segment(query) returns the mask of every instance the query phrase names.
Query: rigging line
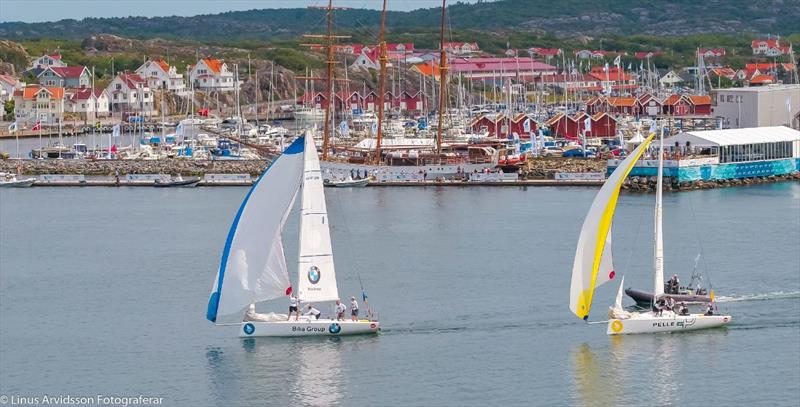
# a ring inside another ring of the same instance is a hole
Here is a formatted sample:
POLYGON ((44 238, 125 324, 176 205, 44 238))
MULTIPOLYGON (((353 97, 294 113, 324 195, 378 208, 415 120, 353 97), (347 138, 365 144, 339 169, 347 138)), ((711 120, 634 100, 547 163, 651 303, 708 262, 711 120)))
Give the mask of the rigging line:
POLYGON ((695 234, 699 245, 700 251, 701 260, 703 264, 703 268, 706 273, 706 279, 708 283, 709 290, 711 290, 713 286, 711 282, 710 274, 710 270, 707 265, 704 252, 704 248, 699 233, 699 229, 697 223, 696 215, 693 203, 692 192, 694 191, 690 191, 689 196, 690 211, 692 216, 692 222, 695 230, 695 234))
MULTIPOLYGON (((639 214, 639 219, 637 223, 637 228, 636 230, 634 242, 637 241, 640 234, 641 226, 643 222, 644 214, 646 212, 647 206, 642 204, 639 214)), ((632 261, 632 257, 634 250, 633 246, 629 245, 627 261, 626 259, 625 263, 624 274, 627 274, 627 271, 629 271, 630 263, 632 261)), ((612 256, 613 254, 613 245, 612 247, 612 256)))

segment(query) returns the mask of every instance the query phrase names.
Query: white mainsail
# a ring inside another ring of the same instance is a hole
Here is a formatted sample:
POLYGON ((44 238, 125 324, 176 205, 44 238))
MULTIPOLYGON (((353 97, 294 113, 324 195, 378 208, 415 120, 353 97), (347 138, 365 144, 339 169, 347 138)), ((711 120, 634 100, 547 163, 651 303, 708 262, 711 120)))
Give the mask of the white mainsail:
POLYGON ((281 232, 287 216, 292 207, 301 179, 303 164, 304 138, 300 137, 275 159, 251 188, 242 203, 230 228, 223 251, 220 267, 215 279, 207 311, 207 319, 213 322, 240 322, 245 309, 251 304, 287 295, 291 287, 281 239, 281 232))
POLYGON ((664 257, 662 223, 662 205, 663 163, 663 152, 664 148, 663 143, 663 128, 660 134, 660 140, 658 164, 658 170, 655 213, 655 221, 654 260, 654 298, 664 294, 664 277, 663 273, 664 267, 664 257))
POLYGON ((336 300, 338 296, 330 233, 322 177, 319 160, 312 137, 307 134, 305 161, 303 173, 303 181, 301 211, 301 219, 298 268, 298 298, 303 302, 330 301, 336 300))
MULTIPOLYGON (((608 178, 596 196, 583 223, 574 260, 570 291, 570 310, 582 319, 587 319, 591 306, 594 291, 600 280, 601 284, 606 277, 599 277, 598 272, 604 263, 603 258, 607 256, 610 261, 610 250, 606 250, 613 218, 620 189, 624 180, 653 139, 656 134, 652 134, 641 144, 624 160, 608 178)), ((614 277, 609 273, 607 281, 614 277)))

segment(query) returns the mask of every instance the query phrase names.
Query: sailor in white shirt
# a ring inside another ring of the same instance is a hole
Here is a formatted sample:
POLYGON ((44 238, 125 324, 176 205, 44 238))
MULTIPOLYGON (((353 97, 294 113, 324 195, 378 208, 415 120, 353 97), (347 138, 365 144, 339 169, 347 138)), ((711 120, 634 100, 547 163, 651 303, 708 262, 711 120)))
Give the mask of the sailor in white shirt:
POLYGON ((355 298, 356 297, 351 296, 351 307, 350 305, 351 311, 351 320, 353 321, 357 321, 358 317, 358 310, 359 312, 358 304, 355 298))
POLYGON ((293 294, 290 296, 289 313, 287 317, 287 322, 291 317, 292 313, 295 313, 295 320, 299 320, 299 301, 297 297, 293 294))
POLYGON ((308 304, 307 307, 307 312, 303 315, 307 316, 311 316, 315 318, 315 319, 319 319, 321 315, 321 312, 315 308, 312 304, 308 304))
POLYGON ((341 303, 340 299, 336 299, 336 305, 335 305, 337 316, 337 320, 344 320, 344 315, 346 310, 346 306, 342 303, 341 303))

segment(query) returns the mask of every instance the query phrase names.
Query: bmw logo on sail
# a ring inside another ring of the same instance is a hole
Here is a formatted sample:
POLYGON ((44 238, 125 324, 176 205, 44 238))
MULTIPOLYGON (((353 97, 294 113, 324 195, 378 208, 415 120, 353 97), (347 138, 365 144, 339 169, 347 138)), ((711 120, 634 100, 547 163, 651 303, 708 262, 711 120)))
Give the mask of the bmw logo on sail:
POLYGON ((320 280, 321 276, 319 268, 315 266, 311 266, 311 267, 308 272, 308 278, 310 283, 313 284, 317 284, 320 280))
POLYGON ((329 332, 332 334, 337 334, 341 331, 341 327, 338 323, 334 323, 329 326, 329 332))
POLYGON ((249 335, 253 334, 255 330, 255 326, 251 323, 248 323, 244 325, 243 330, 245 334, 249 335))

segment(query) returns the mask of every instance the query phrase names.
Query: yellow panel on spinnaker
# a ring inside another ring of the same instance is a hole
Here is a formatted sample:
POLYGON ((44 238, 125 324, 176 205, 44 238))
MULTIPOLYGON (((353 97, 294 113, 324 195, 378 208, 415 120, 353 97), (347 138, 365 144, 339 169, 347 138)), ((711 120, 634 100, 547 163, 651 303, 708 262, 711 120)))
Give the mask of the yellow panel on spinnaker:
POLYGON ((651 133, 645 141, 640 145, 616 168, 603 185, 593 201, 582 227, 574 260, 570 291, 570 310, 582 319, 587 319, 597 281, 597 276, 615 210, 618 197, 623 182, 643 153, 654 139, 656 133, 651 133))

